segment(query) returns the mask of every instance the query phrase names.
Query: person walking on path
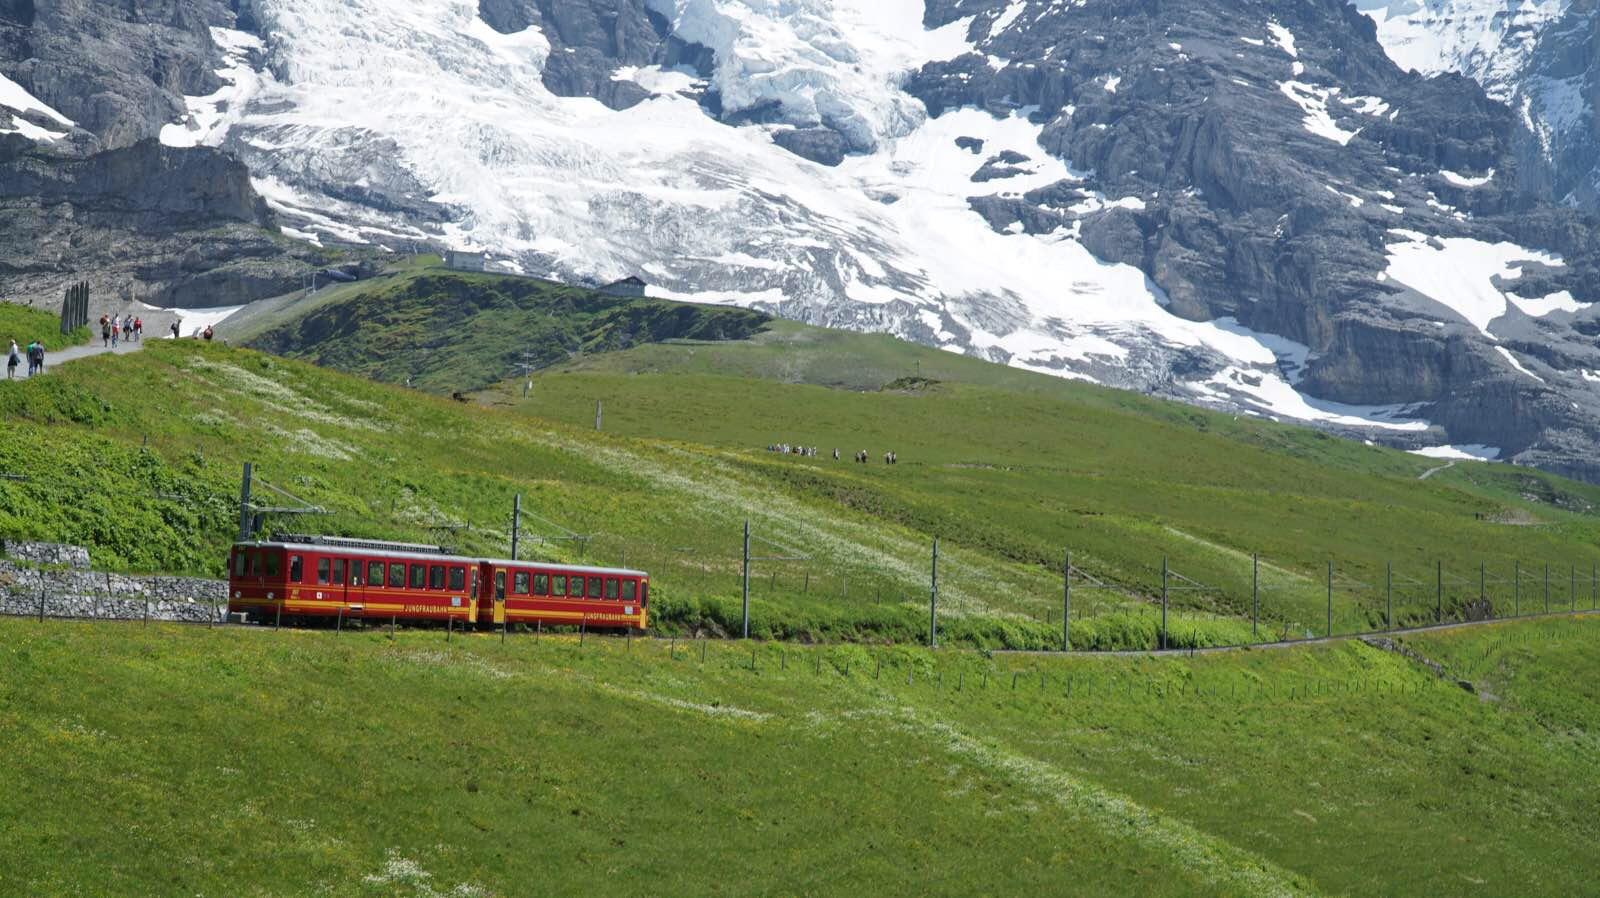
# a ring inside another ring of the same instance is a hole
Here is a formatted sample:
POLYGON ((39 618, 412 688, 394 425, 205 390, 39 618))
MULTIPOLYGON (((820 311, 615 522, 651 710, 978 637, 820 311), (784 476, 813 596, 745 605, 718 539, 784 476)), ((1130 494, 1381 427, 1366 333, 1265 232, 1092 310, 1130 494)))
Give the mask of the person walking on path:
POLYGON ((172 339, 179 339, 180 335, 180 325, 181 319, 176 319, 171 323, 170 328, 172 339))
POLYGON ((20 363, 20 352, 16 342, 13 338, 10 342, 7 360, 7 367, 8 379, 14 379, 16 369, 20 363))
POLYGON ((133 321, 133 336, 135 341, 142 342, 142 317, 135 317, 133 321))
POLYGON ((29 368, 29 377, 45 373, 45 352, 43 344, 36 340, 28 346, 29 368))
POLYGON ((111 338, 112 331, 107 316, 102 315, 100 321, 102 336, 103 347, 109 347, 111 338))

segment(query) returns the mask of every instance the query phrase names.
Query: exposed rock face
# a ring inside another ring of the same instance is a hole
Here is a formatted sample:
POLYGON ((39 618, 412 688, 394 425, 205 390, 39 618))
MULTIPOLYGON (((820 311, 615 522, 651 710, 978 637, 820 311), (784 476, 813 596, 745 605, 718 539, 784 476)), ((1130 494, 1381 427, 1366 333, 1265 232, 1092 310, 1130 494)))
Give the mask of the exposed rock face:
MULTIPOLYGON (((1534 450, 1546 441, 1600 431, 1600 408, 1575 372, 1600 363, 1593 338, 1597 307, 1582 305, 1569 325, 1508 311, 1489 334, 1446 323, 1453 317, 1435 301, 1384 277, 1396 228, 1492 243, 1509 241, 1555 253, 1564 265, 1532 268, 1526 281, 1502 280, 1498 286, 1525 298, 1567 292, 1581 304, 1600 301, 1592 271, 1600 258, 1595 221, 1554 203, 1544 171, 1523 172, 1521 126, 1512 110, 1486 96, 1475 82, 1451 73, 1430 80, 1400 72, 1386 57, 1370 21, 1340 0, 1288 4, 1244 1, 1136 5, 1090 0, 1068 13, 1042 16, 1031 1, 1014 19, 1028 26, 995 27, 1011 3, 930 0, 926 24, 937 27, 973 15, 974 54, 923 67, 908 86, 933 112, 965 106, 1035 108, 1045 150, 1092 171, 1105 194, 1138 196, 1141 209, 1111 208, 1078 218, 1084 244, 1105 260, 1139 265, 1166 294, 1173 312, 1196 321, 1229 317, 1256 331, 1280 334, 1311 348, 1299 385, 1311 395, 1354 405, 1417 404, 1455 440, 1534 450), (1530 374, 1508 363, 1504 351, 1513 351, 1530 374)), ((975 205, 996 228, 1051 226, 1025 208, 1060 209, 1031 196, 998 209, 993 197, 975 205)), ((1004 178, 1010 167, 991 159, 974 179, 1004 178)), ((1565 470, 1596 477, 1600 468, 1577 460, 1565 470)))
POLYGON ((48 306, 70 282, 88 279, 97 311, 136 299, 158 306, 227 306, 295 288, 307 263, 295 258, 286 242, 271 232, 273 216, 252 188, 244 165, 214 149, 172 149, 150 141, 81 157, 61 156, 18 135, 0 135, 0 270, 8 296, 37 297, 48 306))
MULTIPOLYGON (((63 139, 35 142, 23 134, 0 134, 0 273, 5 299, 54 306, 66 284, 88 279, 94 310, 118 309, 134 298, 157 305, 211 306, 232 305, 296 287, 310 253, 277 237, 275 219, 254 189, 247 168, 218 150, 163 148, 154 137, 185 111, 184 95, 207 95, 220 86, 210 27, 235 24, 234 12, 222 0, 6 0, 0 3, 0 73, 77 124, 63 139)), ((65 127, 34 112, 21 116, 49 130, 65 127)))
POLYGON ((557 96, 585 96, 597 99, 614 109, 626 109, 649 97, 652 92, 634 81, 616 77, 618 68, 628 66, 695 64, 704 58, 702 50, 671 38, 666 21, 646 6, 645 0, 479 0, 480 16, 500 33, 513 34, 537 25, 550 43, 551 52, 543 73, 544 84, 557 96))
POLYGON ((774 142, 801 157, 825 166, 836 166, 842 163, 848 148, 844 138, 835 131, 825 128, 809 128, 807 129, 791 129, 780 131, 774 135, 774 142))
POLYGON ((9 0, 0 3, 0 71, 95 135, 105 147, 121 147, 153 136, 183 113, 182 96, 210 94, 220 84, 214 71, 216 54, 207 26, 233 23, 233 16, 223 0, 9 0))

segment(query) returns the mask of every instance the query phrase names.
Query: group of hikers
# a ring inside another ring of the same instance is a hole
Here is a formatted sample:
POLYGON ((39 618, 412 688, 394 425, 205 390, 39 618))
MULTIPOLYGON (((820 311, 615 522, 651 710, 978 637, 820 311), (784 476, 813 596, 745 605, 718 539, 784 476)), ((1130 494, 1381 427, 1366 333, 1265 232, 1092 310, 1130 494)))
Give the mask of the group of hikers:
POLYGON ((119 333, 123 342, 130 342, 142 340, 143 320, 131 314, 123 315, 120 320, 117 316, 103 314, 99 320, 102 333, 103 346, 114 347, 118 345, 119 333))
MULTIPOLYGON (((797 446, 781 443, 775 443, 768 446, 767 451, 775 453, 799 455, 805 457, 818 457, 818 451, 817 447, 797 446)), ((853 460, 858 463, 867 464, 871 458, 867 450, 863 449, 856 453, 853 460)), ((884 463, 890 465, 897 464, 898 458, 896 452, 890 451, 884 454, 884 463)), ((841 460, 841 451, 835 447, 832 451, 832 458, 836 461, 841 460)))
POLYGON ((31 377, 44 372, 45 368, 45 349, 42 343, 37 340, 30 342, 24 350, 20 350, 16 341, 11 339, 7 359, 7 371, 8 379, 14 379, 16 370, 25 354, 28 364, 27 376, 31 377))
MULTIPOLYGON (((123 343, 142 341, 143 325, 142 318, 129 313, 119 317, 113 314, 101 316, 99 320, 102 334, 103 346, 114 348, 119 344, 119 337, 123 343)), ((173 339, 179 339, 181 335, 181 318, 175 318, 170 324, 169 329, 173 339)), ((203 329, 197 330, 195 335, 207 341, 214 339, 214 329, 208 324, 203 329)))

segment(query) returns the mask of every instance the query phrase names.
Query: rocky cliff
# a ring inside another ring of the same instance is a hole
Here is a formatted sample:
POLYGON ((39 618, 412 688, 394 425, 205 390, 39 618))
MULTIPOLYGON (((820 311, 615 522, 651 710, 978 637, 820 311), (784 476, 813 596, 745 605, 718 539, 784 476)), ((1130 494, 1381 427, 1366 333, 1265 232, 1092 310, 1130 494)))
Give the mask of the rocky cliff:
POLYGON ((220 85, 210 26, 235 24, 229 5, 211 0, 134 0, 112 3, 89 0, 9 0, 0 3, 0 115, 12 118, 11 133, 0 127, 0 298, 53 305, 65 284, 88 279, 96 310, 116 309, 135 299, 161 306, 223 306, 296 287, 312 255, 277 235, 275 217, 254 190, 247 168, 228 156, 210 148, 178 149, 160 145, 155 137, 185 110, 185 95, 210 93, 220 85))

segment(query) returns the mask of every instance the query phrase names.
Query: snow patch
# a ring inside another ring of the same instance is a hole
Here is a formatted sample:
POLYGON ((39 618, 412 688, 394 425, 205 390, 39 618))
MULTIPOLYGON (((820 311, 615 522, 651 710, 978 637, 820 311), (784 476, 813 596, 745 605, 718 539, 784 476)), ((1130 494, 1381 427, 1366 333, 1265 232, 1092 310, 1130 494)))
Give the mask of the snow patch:
MULTIPOLYGON (((76 126, 74 122, 35 97, 20 85, 0 73, 0 107, 5 107, 18 113, 35 113, 45 116, 69 129, 76 126)), ((25 120, 18 115, 10 116, 12 124, 10 128, 0 127, 0 133, 21 133, 24 137, 37 142, 50 142, 66 136, 67 131, 54 131, 25 120)))
POLYGON ((1512 298, 1494 286, 1494 278, 1513 279, 1520 277, 1523 264, 1536 263, 1557 267, 1564 265, 1560 257, 1507 242, 1493 244, 1470 238, 1435 238, 1405 229, 1390 229, 1389 233, 1405 238, 1387 246, 1389 263, 1384 275, 1451 309, 1492 340, 1489 324, 1506 313, 1512 298))
POLYGON ((1437 459, 1454 460, 1468 460, 1491 461, 1499 458, 1502 449, 1481 444, 1461 444, 1459 445, 1444 445, 1407 450, 1411 454, 1437 459))
POLYGON ((1291 80, 1280 84, 1280 91, 1298 106, 1304 114, 1302 125, 1308 132, 1342 145, 1347 145, 1359 131, 1347 131, 1339 127, 1328 111, 1328 100, 1339 92, 1338 87, 1326 88, 1291 80))
POLYGON ((1448 182, 1456 186, 1466 188, 1474 188, 1483 186, 1489 183, 1495 176, 1495 171, 1492 167, 1486 174, 1476 177, 1469 177, 1450 170, 1441 170, 1440 174, 1448 182))
POLYGON ((158 136, 162 144, 174 147, 220 146, 230 125, 240 120, 249 101, 257 95, 272 77, 269 73, 257 71, 251 64, 251 55, 265 52, 265 44, 254 35, 241 31, 212 26, 210 30, 214 44, 224 53, 225 66, 214 71, 224 85, 211 95, 185 98, 188 113, 181 122, 165 125, 158 136))
POLYGON ((1544 379, 1535 374, 1526 367, 1506 348, 1502 346, 1496 346, 1495 348, 1504 359, 1514 368, 1521 373, 1541 383, 1546 383, 1544 379))

